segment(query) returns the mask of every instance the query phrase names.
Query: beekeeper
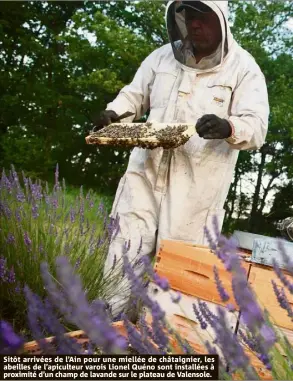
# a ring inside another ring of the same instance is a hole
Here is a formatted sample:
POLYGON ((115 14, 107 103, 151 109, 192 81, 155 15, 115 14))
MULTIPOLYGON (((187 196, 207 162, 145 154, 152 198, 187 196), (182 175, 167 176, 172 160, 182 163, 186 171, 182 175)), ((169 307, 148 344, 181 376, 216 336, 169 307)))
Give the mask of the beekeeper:
MULTIPOLYGON (((225 213, 223 208, 229 189, 240 150, 257 150, 263 145, 267 134, 269 110, 266 82, 263 74, 253 57, 234 40, 228 24, 228 1, 189 1, 169 1, 166 10, 166 25, 170 43, 155 50, 143 61, 132 82, 123 88, 114 100, 100 116, 97 126, 100 128, 114 121, 116 117, 127 111, 134 112, 136 116, 123 120, 129 122, 140 119, 150 109, 148 121, 166 123, 194 123, 197 131, 185 145, 175 149, 158 149, 151 150, 136 148, 132 151, 127 169, 119 184, 111 215, 120 217, 120 232, 109 248, 105 271, 109 271, 122 255, 124 242, 130 240, 129 258, 134 259, 142 238, 141 254, 154 253, 162 239, 187 241, 196 244, 207 244, 204 233, 204 226, 211 228, 212 217, 216 215, 221 228, 225 213)), ((128 299, 127 291, 121 286, 111 300, 113 310, 120 313, 128 299)))

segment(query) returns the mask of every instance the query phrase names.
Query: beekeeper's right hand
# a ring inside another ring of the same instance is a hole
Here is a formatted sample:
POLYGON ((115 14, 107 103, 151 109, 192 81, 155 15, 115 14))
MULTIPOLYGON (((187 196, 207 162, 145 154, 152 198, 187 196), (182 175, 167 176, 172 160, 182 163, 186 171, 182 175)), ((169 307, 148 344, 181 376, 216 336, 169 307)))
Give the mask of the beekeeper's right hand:
POLYGON ((97 131, 101 129, 118 120, 118 116, 115 111, 109 110, 105 110, 103 111, 102 111, 97 119, 97 120, 94 121, 94 126, 93 131, 97 131))

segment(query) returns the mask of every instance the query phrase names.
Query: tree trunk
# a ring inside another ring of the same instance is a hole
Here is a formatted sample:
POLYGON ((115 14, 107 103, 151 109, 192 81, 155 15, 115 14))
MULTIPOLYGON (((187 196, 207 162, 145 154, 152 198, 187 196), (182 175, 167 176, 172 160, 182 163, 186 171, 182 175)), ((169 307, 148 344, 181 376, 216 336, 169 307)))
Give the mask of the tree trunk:
POLYGON ((264 169, 267 153, 265 147, 261 150, 261 160, 259 165, 258 166, 258 174, 257 181, 253 198, 251 213, 248 226, 249 231, 253 233, 257 233, 259 225, 259 213, 262 213, 261 212, 259 207, 261 186, 264 169))
POLYGON ((236 166, 235 171, 235 175, 234 180, 231 191, 231 205, 227 218, 227 222, 229 226, 233 218, 233 214, 235 209, 235 205, 237 194, 237 187, 240 177, 240 175, 239 166, 236 166))

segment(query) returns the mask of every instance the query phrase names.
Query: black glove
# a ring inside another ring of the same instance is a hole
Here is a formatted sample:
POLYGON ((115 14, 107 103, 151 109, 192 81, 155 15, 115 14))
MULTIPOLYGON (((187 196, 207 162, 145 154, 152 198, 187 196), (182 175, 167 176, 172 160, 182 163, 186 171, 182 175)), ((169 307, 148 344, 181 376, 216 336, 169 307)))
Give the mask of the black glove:
POLYGON ((101 129, 118 120, 118 116, 115 111, 109 110, 104 110, 106 111, 102 111, 97 119, 97 120, 94 121, 94 126, 93 131, 97 131, 101 129))
POLYGON ((220 118, 213 114, 206 114, 198 120, 196 126, 196 130, 199 136, 205 139, 225 139, 230 137, 232 133, 232 128, 230 124, 227 120, 220 118))

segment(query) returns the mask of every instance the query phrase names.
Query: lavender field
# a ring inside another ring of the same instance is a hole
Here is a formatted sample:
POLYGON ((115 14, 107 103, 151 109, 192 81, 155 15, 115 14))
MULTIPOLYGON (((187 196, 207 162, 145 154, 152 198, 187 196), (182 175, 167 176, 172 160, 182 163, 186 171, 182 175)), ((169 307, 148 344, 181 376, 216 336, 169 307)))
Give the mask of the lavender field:
MULTIPOLYGON (((83 193, 82 188, 78 192, 67 191, 64 182, 60 184, 56 167, 55 183, 51 190, 48 185, 32 181, 24 175, 18 175, 13 166, 10 171, 2 172, 0 186, 1 255, 0 260, 1 294, 1 306, 0 353, 13 354, 20 350, 25 342, 34 339, 38 341, 44 353, 80 354, 85 353, 98 353, 113 354, 133 352, 140 354, 163 354, 175 352, 171 343, 175 338, 184 353, 195 353, 190 344, 171 327, 160 305, 149 297, 146 286, 151 280, 167 293, 171 290, 167 279, 161 278, 155 273, 148 256, 144 256, 136 263, 129 263, 126 244, 123 259, 124 272, 131 284, 131 291, 134 299, 151 312, 153 318, 151 326, 146 324, 145 315, 141 312, 136 330, 126 314, 121 316, 128 333, 127 339, 120 336, 113 326, 113 321, 107 301, 114 284, 119 285, 119 280, 110 274, 103 275, 103 265, 109 242, 118 234, 119 222, 109 218, 107 209, 100 198, 92 192, 83 193), (80 346, 76 340, 63 334, 78 329, 83 330, 90 340, 86 350, 80 346), (56 337, 55 345, 47 344, 41 339, 50 336, 56 337), (138 264, 143 267, 143 277, 136 275, 135 268, 138 264)), ((213 232, 206 231, 211 249, 232 275, 233 295, 241 311, 245 330, 236 337, 229 329, 226 313, 236 309, 230 302, 230 296, 223 287, 216 268, 214 273, 218 291, 226 307, 218 307, 217 314, 212 313, 203 301, 193 305, 194 313, 203 331, 210 325, 216 333, 216 341, 204 343, 208 353, 221 355, 220 379, 232 379, 236 374, 243 379, 259 379, 244 350, 244 346, 256 354, 265 368, 271 371, 274 379, 292 380, 293 351, 289 342, 274 329, 267 315, 258 304, 246 278, 246 274, 236 253, 236 243, 220 234, 215 219, 213 232)), ((287 310, 289 316, 293 316, 292 309, 284 293, 272 284, 281 308, 287 310)), ((293 286, 276 265, 275 271, 287 290, 292 293, 293 286)), ((287 267, 293 272, 293 265, 282 248, 287 267)), ((180 293, 177 297, 172 299, 173 303, 180 303, 180 293)))

